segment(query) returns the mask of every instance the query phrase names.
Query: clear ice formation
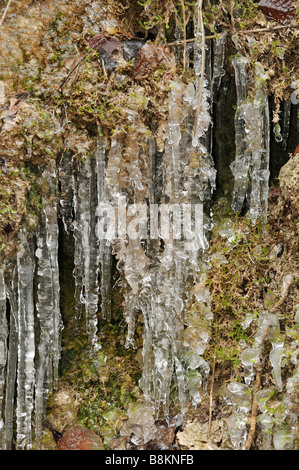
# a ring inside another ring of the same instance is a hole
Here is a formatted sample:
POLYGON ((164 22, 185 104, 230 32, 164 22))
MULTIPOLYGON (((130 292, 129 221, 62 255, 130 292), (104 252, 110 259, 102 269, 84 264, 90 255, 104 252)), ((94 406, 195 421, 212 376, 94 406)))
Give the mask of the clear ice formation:
POLYGON ((274 432, 273 439, 274 449, 277 450, 293 450, 294 448, 294 444, 296 440, 298 437, 297 433, 295 429, 278 429, 274 432))
POLYGON ((291 106, 291 101, 286 101, 284 102, 283 115, 282 122, 283 128, 282 133, 283 149, 286 150, 288 145, 288 141, 290 128, 291 106))
POLYGON ((273 427, 275 424, 275 418, 267 413, 262 413, 264 414, 260 414, 257 418, 257 423, 262 433, 262 449, 265 450, 271 450, 272 435, 272 431, 273 427))
POLYGON ((34 268, 35 264, 32 244, 27 239, 27 234, 25 231, 20 233, 20 238, 21 246, 17 256, 17 314, 18 336, 17 377, 16 421, 16 448, 20 450, 32 448, 32 431, 31 422, 33 413, 34 405, 35 371, 35 341, 34 326, 35 328, 33 289, 34 268))
POLYGON ((98 275, 99 264, 98 263, 98 241, 96 235, 96 219, 97 199, 95 179, 95 158, 87 158, 80 162, 75 179, 74 212, 74 219, 72 227, 75 243, 74 267, 75 289, 76 305, 78 320, 81 318, 83 307, 85 312, 87 333, 91 343, 91 347, 95 350, 100 348, 97 335, 97 320, 99 296, 98 275))
MULTIPOLYGON (((272 366, 272 371, 275 387, 273 388, 263 388, 256 392, 255 397, 260 413, 257 418, 257 423, 262 435, 260 444, 264 450, 271 449, 272 443, 272 433, 274 436, 274 440, 273 444, 275 449, 283 447, 280 426, 287 426, 286 419, 292 420, 296 423, 297 418, 291 410, 294 406, 289 398, 294 395, 294 383, 297 387, 296 373, 293 378, 288 380, 289 392, 281 403, 275 408, 269 406, 268 402, 275 393, 275 389, 281 392, 283 388, 281 372, 282 360, 286 355, 286 350, 281 338, 279 318, 277 314, 271 314, 266 311, 262 311, 258 317, 259 326, 254 338, 253 347, 246 347, 242 352, 240 357, 243 368, 244 384, 231 382, 227 387, 223 395, 227 403, 233 407, 230 423, 232 427, 229 431, 231 440, 235 448, 242 448, 241 428, 239 424, 232 425, 235 415, 242 412, 245 422, 251 407, 250 391, 249 387, 255 375, 258 364, 263 359, 261 355, 265 344, 270 343, 272 347, 269 356, 269 360, 272 366)), ((283 297, 288 289, 290 284, 293 280, 292 276, 286 275, 283 279, 281 294, 283 297)), ((291 448, 294 442, 292 431, 286 431, 286 449, 291 448)), ((253 319, 249 318, 250 322, 243 321, 243 328, 246 329, 250 324, 253 319)))
POLYGON ((217 93, 220 88, 222 78, 226 73, 224 66, 225 53, 227 40, 227 34, 223 32, 223 34, 213 39, 214 43, 213 52, 213 64, 212 87, 212 101, 215 101, 217 98, 217 93))
POLYGON ((264 389, 259 390, 256 394, 255 398, 257 402, 259 409, 262 413, 265 413, 268 409, 267 401, 274 395, 275 391, 272 389, 268 389, 264 388, 264 389))
POLYGON ((5 446, 5 426, 2 414, 2 411, 4 402, 5 380, 5 370, 7 358, 7 346, 8 328, 6 314, 6 292, 4 274, 3 269, 0 269, 0 449, 3 449, 5 446))
MULTIPOLYGON (((169 235, 165 229, 172 214, 164 214, 161 209, 171 205, 176 217, 180 217, 180 205, 199 205, 205 202, 208 207, 215 184, 215 171, 212 159, 203 142, 211 124, 209 109, 209 84, 203 76, 203 88, 197 125, 197 134, 193 137, 194 123, 197 108, 201 65, 201 41, 199 37, 195 45, 195 83, 186 84, 174 82, 170 84, 169 116, 164 150, 161 163, 162 183, 155 184, 155 170, 157 166, 157 145, 136 113, 131 110, 128 118, 134 123, 135 129, 134 135, 124 136, 121 129, 114 131, 107 157, 104 186, 105 190, 105 201, 118 210, 117 219, 121 219, 122 207, 150 201, 152 209, 159 205, 161 227, 150 226, 149 230, 158 236, 149 238, 149 233, 139 233, 133 237, 127 237, 120 233, 115 239, 106 237, 111 244, 124 280, 124 316, 127 322, 127 347, 135 347, 134 337, 137 315, 141 310, 143 321, 143 370, 140 382, 146 402, 153 405, 157 414, 161 408, 166 415, 169 407, 169 394, 172 382, 176 379, 181 408, 184 412, 188 393, 197 404, 200 400, 198 388, 206 383, 209 366, 200 356, 205 348, 207 332, 197 330, 197 325, 187 325, 195 335, 201 335, 203 346, 200 351, 194 350, 199 357, 188 366, 185 362, 184 349, 192 349, 187 337, 183 348, 182 337, 185 326, 185 313, 187 302, 186 285, 195 279, 198 271, 198 253, 208 247, 205 234, 200 231, 192 239, 190 230, 185 233, 188 245, 186 250, 186 241, 176 236, 175 227, 170 225, 169 235), (191 156, 196 157, 197 165, 190 165, 191 156), (124 141, 127 149, 123 153, 124 141)), ((127 228, 136 226, 136 212, 127 210, 127 228)))
POLYGON ((195 79, 187 84, 180 82, 171 82, 169 98, 169 116, 164 144, 158 144, 138 113, 128 107, 127 114, 134 131, 126 133, 121 127, 116 129, 108 142, 104 136, 98 137, 97 148, 93 156, 80 159, 68 149, 56 164, 45 167, 43 177, 49 188, 43 198, 43 208, 35 240, 21 232, 17 260, 0 269, 0 447, 9 449, 16 431, 16 449, 31 449, 33 445, 40 446, 45 403, 49 394, 57 386, 62 324, 59 303, 60 294, 58 256, 59 218, 63 230, 74 237, 74 272, 77 327, 82 317, 86 317, 86 330, 90 340, 91 352, 101 347, 98 338, 98 314, 108 321, 112 320, 111 305, 111 285, 112 255, 116 258, 124 293, 124 317, 127 323, 126 347, 135 347, 134 337, 137 318, 141 311, 143 322, 143 371, 140 383, 147 404, 152 406, 156 414, 168 412, 172 382, 176 381, 181 408, 184 413, 188 397, 197 405, 206 392, 210 366, 202 357, 209 339, 209 325, 213 318, 208 291, 204 289, 197 295, 196 301, 201 307, 200 321, 192 314, 185 315, 189 300, 187 287, 204 274, 205 264, 199 262, 199 254, 208 248, 206 233, 211 227, 210 203, 216 180, 216 173, 211 155, 211 89, 216 90, 224 73, 223 66, 225 39, 216 40, 214 62, 212 67, 211 53, 207 53, 206 76, 202 76, 202 41, 197 15, 194 19, 196 38, 194 45, 189 44, 186 59, 186 67, 193 55, 195 79), (145 230, 140 227, 138 216, 139 204, 149 204, 152 212, 158 211, 158 224, 153 220, 145 230), (108 213, 111 207, 116 210, 118 233, 113 230, 113 214, 108 213), (180 225, 175 220, 184 220, 184 233, 179 234, 180 225), (164 210, 171 205, 170 213, 164 210), (106 227, 102 222, 106 215, 106 227), (170 230, 165 232, 168 222, 170 230))
POLYGON ((281 364, 282 358, 286 355, 284 349, 284 345, 285 344, 281 343, 275 346, 270 353, 270 356, 269 356, 272 367, 274 380, 278 391, 282 391, 282 387, 281 368, 281 364))
MULTIPOLYGON (((137 429, 139 424, 148 437, 153 435, 154 416, 168 415, 171 385, 175 381, 181 408, 183 414, 189 399, 196 407, 206 392, 211 366, 202 358, 210 337, 209 327, 213 319, 209 293, 205 286, 205 271, 208 267, 200 256, 208 247, 207 232, 212 226, 210 210, 211 198, 216 185, 216 173, 211 155, 211 104, 216 97, 223 76, 226 35, 213 40, 213 55, 207 46, 205 57, 205 75, 202 76, 202 41, 197 17, 193 17, 196 41, 186 47, 186 68, 193 56, 195 79, 186 83, 173 81, 170 85, 168 121, 164 146, 157 142, 137 112, 128 108, 128 120, 135 130, 127 133, 121 128, 115 129, 109 141, 98 132, 97 148, 93 156, 79 160, 67 150, 56 167, 49 165, 42 174, 50 189, 43 197, 43 209, 35 241, 25 232, 20 233, 20 246, 16 261, 0 268, 0 449, 9 449, 15 432, 17 449, 31 449, 33 445, 40 446, 45 403, 50 392, 57 387, 62 323, 59 305, 58 218, 62 221, 63 229, 74 236, 74 273, 77 323, 84 314, 92 352, 101 347, 98 338, 98 314, 108 321, 112 320, 111 303, 112 255, 116 258, 124 293, 124 317, 127 323, 126 347, 133 347, 137 317, 143 321, 143 369, 140 384, 146 403, 136 410, 130 409, 130 424, 134 426, 136 445, 145 437, 137 429), (142 204, 150 204, 150 210, 160 216, 144 228, 139 217, 142 204), (195 312, 188 310, 191 294, 199 307, 195 312), (183 237, 178 236, 182 217, 187 217, 183 237), (201 211, 186 214, 181 209, 188 206, 201 211), (190 295, 188 287, 197 283, 190 295), (162 211, 169 206, 173 209, 170 213, 162 211)), ((256 64, 254 77, 249 77, 246 71, 247 59, 238 53, 233 59, 238 100, 235 118, 236 142, 236 158, 231 167, 234 178, 233 209, 239 213, 245 206, 253 222, 260 217, 266 218, 269 174, 269 111, 263 66, 256 64), (247 99, 250 90, 255 90, 252 99, 247 99)), ((268 340, 272 346, 270 356, 276 388, 281 391, 281 362, 285 352, 280 337, 280 327, 277 315, 262 312, 253 347, 245 349, 241 356, 246 384, 232 383, 227 386, 226 400, 235 410, 227 422, 231 439, 236 448, 244 448, 247 432, 247 418, 251 404, 250 385, 260 358, 260 350, 266 327, 268 340)), ((263 431, 272 429, 273 419, 267 415, 266 401, 270 398, 260 393, 257 397, 262 415, 257 422, 263 431)), ((284 421, 286 415, 291 415, 291 400, 284 404, 287 411, 274 414, 276 424, 284 421)), ((287 141, 289 110, 286 105, 283 126, 283 140, 287 141)), ((220 229, 222 236, 233 237, 229 220, 220 229)), ((277 429, 273 439, 275 448, 282 447, 282 433, 277 429)), ((244 319, 243 328, 247 329, 252 317, 244 319)), ((285 278, 282 290, 287 288, 290 278, 285 278)), ((289 384, 290 391, 296 382, 295 377, 289 384)))
POLYGON ((42 438, 42 421, 45 410, 45 402, 49 395, 58 385, 58 370, 60 357, 62 321, 60 311, 60 291, 58 257, 58 232, 57 209, 58 204, 56 176, 55 169, 49 167, 44 173, 44 178, 48 182, 50 189, 50 201, 45 195, 43 203, 43 209, 39 229, 37 235, 37 248, 35 254, 37 261, 37 271, 36 275, 37 285, 37 298, 36 307, 38 323, 40 333, 37 348, 36 373, 35 402, 35 437, 38 448, 42 438))
POLYGON ((235 411, 230 417, 226 419, 226 424, 231 441, 233 445, 236 450, 244 450, 247 436, 247 415, 242 412, 235 411))
POLYGON ((227 400, 233 405, 236 406, 237 411, 243 412, 245 415, 250 410, 251 404, 251 392, 248 386, 245 384, 234 382, 232 382, 227 386, 228 394, 227 400))
POLYGON ((60 357, 60 340, 62 324, 60 313, 58 253, 57 194, 55 169, 49 167, 43 174, 49 186, 49 192, 43 198, 43 211, 36 239, 36 249, 33 241, 25 230, 21 231, 19 237, 19 248, 15 264, 6 265, 5 274, 0 271, 0 297, 1 319, 0 378, 1 406, 4 423, 1 419, 1 449, 10 449, 14 425, 14 411, 16 415, 16 450, 32 449, 34 441, 39 445, 42 435, 42 425, 45 402, 49 393, 58 385, 58 368, 60 357), (8 326, 5 315, 9 315, 9 340, 2 341, 8 334, 8 326), (4 404, 3 400, 3 379, 6 383, 4 404), (6 371, 2 368, 6 362, 6 371))
POLYGON ((241 362, 244 368, 244 376, 245 384, 249 386, 251 382, 254 377, 254 368, 256 364, 258 364, 260 357, 260 353, 259 349, 255 348, 247 348, 242 351, 241 356, 241 362))
POLYGON ((232 60, 232 62, 235 72, 235 78, 237 93, 237 108, 235 116, 236 148, 236 156, 235 161, 231 164, 231 168, 234 178, 234 184, 232 204, 234 212, 241 212, 245 207, 254 224, 259 217, 266 220, 268 204, 269 164, 270 141, 269 134, 269 108, 267 92, 265 84, 267 79, 262 65, 258 61, 255 65, 255 75, 254 79, 255 89, 253 99, 248 98, 248 93, 250 90, 250 78, 245 70, 248 62, 247 58, 238 53, 232 60))

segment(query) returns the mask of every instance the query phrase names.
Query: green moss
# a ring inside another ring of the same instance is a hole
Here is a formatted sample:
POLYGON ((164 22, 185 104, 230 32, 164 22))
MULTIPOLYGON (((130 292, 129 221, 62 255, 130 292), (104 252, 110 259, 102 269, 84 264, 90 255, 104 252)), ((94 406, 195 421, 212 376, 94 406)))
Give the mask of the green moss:
POLYGON ((124 331, 121 323, 122 317, 122 294, 118 289, 114 290, 112 299, 113 321, 109 322, 102 320, 99 311, 98 327, 101 350, 91 353, 88 338, 85 333, 85 322, 84 313, 79 323, 74 321, 75 311, 73 267, 73 238, 64 234, 60 241, 60 249, 63 254, 60 258, 61 310, 65 327, 63 331, 62 342, 62 355, 60 365, 60 384, 62 388, 66 386, 71 388, 80 398, 77 418, 80 423, 90 429, 102 435, 106 448, 113 438, 118 436, 120 422, 127 418, 126 411, 130 403, 137 400, 140 395, 138 384, 141 373, 138 363, 135 358, 135 351, 126 349, 124 345, 124 331))

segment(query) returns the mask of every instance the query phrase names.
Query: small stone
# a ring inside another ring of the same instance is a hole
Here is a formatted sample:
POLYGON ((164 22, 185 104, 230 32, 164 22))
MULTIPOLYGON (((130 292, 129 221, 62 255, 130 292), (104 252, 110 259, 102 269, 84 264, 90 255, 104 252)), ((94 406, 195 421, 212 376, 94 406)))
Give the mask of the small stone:
POLYGON ((79 425, 72 425, 67 428, 63 434, 58 450, 102 450, 104 449, 101 437, 94 432, 83 427, 79 425))

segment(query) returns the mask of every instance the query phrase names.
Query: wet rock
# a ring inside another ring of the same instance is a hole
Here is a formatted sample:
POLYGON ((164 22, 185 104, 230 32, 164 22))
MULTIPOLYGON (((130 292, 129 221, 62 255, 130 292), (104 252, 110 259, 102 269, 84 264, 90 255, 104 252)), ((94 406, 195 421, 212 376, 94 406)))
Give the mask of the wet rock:
POLYGON ((62 437, 58 450, 102 450, 104 449, 101 437, 92 431, 85 428, 79 425, 74 425, 67 428, 62 437))
POLYGON ((130 39, 132 40, 125 41, 123 44, 123 56, 125 60, 129 62, 130 61, 136 58, 140 50, 144 45, 145 44, 145 40, 141 39, 130 39))
POLYGON ((158 67, 161 62, 167 62, 167 54, 168 50, 166 48, 162 48, 150 43, 146 43, 140 50, 136 58, 136 66, 134 69, 134 79, 141 80, 146 78, 152 74, 154 70, 158 67))
POLYGON ((222 427, 221 422, 215 421, 212 422, 211 433, 211 440, 208 436, 208 422, 202 423, 198 421, 188 422, 183 430, 177 433, 177 441, 182 449, 195 450, 215 450, 217 449, 222 437, 222 427))
POLYGON ((282 167, 279 175, 280 187, 281 194, 284 200, 289 202, 291 204, 293 211, 295 208, 298 213, 299 188, 299 153, 298 153, 291 158, 290 158, 288 162, 282 167))
POLYGON ((67 390, 60 390, 53 395, 50 400, 49 405, 49 412, 47 416, 47 419, 51 429, 55 429, 57 431, 62 433, 66 427, 72 424, 76 419, 78 408, 78 406, 71 392, 67 390))
POLYGON ((169 420, 159 420, 155 423, 157 430, 155 438, 155 440, 157 448, 163 450, 172 449, 175 437, 175 433, 177 426, 175 418, 173 418, 169 420))
POLYGON ((105 69, 108 73, 112 73, 118 66, 118 62, 112 58, 111 57, 109 53, 101 47, 98 47, 98 53, 101 60, 102 58, 105 68, 105 69))
POLYGON ((110 446, 111 450, 128 450, 128 446, 129 438, 125 436, 123 436, 116 439, 114 439, 110 446))
POLYGON ((258 7, 268 16, 274 19, 279 20, 284 20, 292 18, 294 15, 296 10, 294 5, 292 1, 288 0, 262 0, 258 3, 258 7))

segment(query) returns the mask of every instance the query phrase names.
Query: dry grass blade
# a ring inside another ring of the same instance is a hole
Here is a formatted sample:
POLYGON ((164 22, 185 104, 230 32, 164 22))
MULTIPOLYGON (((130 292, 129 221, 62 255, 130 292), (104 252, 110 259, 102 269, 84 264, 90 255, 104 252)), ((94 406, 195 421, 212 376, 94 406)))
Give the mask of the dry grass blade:
POLYGON ((9 8, 12 1, 13 0, 8 0, 8 2, 2 16, 0 20, 0 26, 2 25, 4 21, 7 14, 9 8))
POLYGON ((183 72, 185 72, 186 62, 186 39, 187 41, 186 32, 186 22, 185 7, 184 0, 181 0, 182 15, 183 23, 183 31, 184 37, 183 42, 184 46, 183 51, 183 72))

